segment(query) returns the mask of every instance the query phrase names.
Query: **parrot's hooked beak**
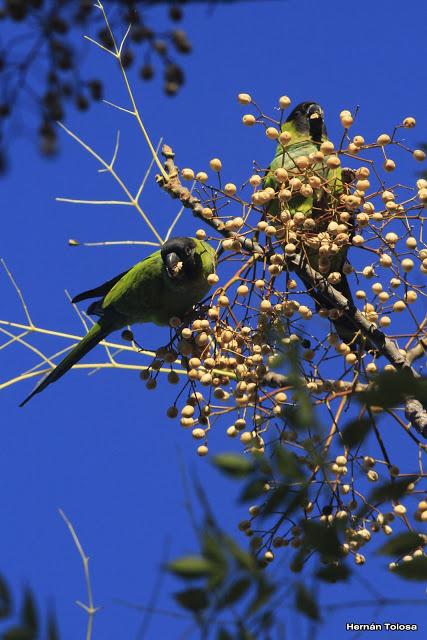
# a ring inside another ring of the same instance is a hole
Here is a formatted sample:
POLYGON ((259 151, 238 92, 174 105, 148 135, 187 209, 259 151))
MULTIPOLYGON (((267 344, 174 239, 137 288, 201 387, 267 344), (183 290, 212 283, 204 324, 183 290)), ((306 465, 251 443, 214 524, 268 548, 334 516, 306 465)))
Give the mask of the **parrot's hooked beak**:
POLYGON ((175 252, 171 252, 165 255, 164 260, 167 272, 170 278, 176 279, 181 273, 183 266, 183 262, 175 252))
POLYGON ((322 136, 323 122, 323 118, 324 114, 322 108, 318 104, 314 104, 310 106, 308 112, 309 126, 311 138, 316 141, 320 141, 322 136))

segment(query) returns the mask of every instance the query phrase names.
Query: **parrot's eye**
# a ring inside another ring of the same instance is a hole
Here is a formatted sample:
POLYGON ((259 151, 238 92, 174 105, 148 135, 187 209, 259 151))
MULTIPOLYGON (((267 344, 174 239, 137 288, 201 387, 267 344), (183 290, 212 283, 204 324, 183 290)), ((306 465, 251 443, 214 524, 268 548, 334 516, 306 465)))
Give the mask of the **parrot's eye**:
POLYGON ((192 248, 188 246, 187 248, 186 246, 185 252, 188 257, 192 252, 192 248))

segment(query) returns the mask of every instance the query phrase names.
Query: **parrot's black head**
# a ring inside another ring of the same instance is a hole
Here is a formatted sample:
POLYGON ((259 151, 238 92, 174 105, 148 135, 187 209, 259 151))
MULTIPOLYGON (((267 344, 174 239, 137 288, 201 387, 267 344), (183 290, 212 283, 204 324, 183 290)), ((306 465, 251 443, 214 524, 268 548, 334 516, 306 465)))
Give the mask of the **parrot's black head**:
POLYGON ((319 143, 323 137, 327 138, 327 134, 324 122, 324 112, 322 108, 319 104, 312 102, 304 102, 296 106, 287 118, 286 122, 292 122, 298 132, 309 134, 312 140, 319 143))
POLYGON ((187 279, 192 279, 198 276, 202 270, 202 263, 200 255, 196 251, 196 243, 194 239, 189 237, 179 237, 171 239, 164 243, 161 249, 161 256, 168 278, 177 282, 187 279))

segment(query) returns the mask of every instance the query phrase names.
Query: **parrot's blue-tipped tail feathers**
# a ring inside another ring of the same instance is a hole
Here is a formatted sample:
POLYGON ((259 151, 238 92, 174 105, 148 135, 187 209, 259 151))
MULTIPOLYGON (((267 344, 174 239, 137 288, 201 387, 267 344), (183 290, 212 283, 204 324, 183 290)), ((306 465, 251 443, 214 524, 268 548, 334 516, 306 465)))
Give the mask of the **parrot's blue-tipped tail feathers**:
POLYGON ((38 381, 33 390, 19 405, 19 407, 23 407, 32 397, 43 390, 49 383, 47 380, 51 375, 52 371, 48 372, 38 381))

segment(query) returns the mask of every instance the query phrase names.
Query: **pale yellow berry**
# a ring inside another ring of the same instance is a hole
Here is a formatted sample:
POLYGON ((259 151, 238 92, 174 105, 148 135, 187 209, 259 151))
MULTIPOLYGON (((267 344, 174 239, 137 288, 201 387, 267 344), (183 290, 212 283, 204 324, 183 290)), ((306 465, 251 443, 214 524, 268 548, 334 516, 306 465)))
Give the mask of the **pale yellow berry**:
POLYGON ((373 362, 371 362, 366 365, 366 371, 368 374, 372 374, 376 373, 377 369, 377 367, 375 363, 373 362))
POLYGON ((313 193, 313 188, 308 184, 303 184, 301 188, 301 194, 305 197, 310 197, 313 193))
POLYGON ((368 279, 370 279, 376 275, 375 271, 372 265, 365 266, 362 272, 364 276, 368 279))
POLYGON ((204 240, 206 237, 206 231, 203 229, 198 229, 195 234, 197 239, 202 240, 204 240))
POLYGON ((404 298, 406 303, 410 304, 414 303, 417 299, 418 297, 416 292, 412 290, 410 290, 405 294, 404 298))
POLYGON ((395 199, 394 193, 388 190, 385 190, 381 195, 383 202, 386 202, 384 203, 391 201, 395 199))
POLYGON ((366 292, 363 290, 357 290, 355 296, 356 294, 356 298, 361 299, 365 299, 366 297, 366 292))
POLYGON ((238 432, 233 424, 232 426, 228 427, 227 431, 226 429, 227 436, 231 437, 232 438, 236 437, 238 432))
POLYGON ((323 154, 328 155, 332 154, 334 151, 334 144, 330 141, 324 141, 320 146, 320 150, 323 154))
POLYGON ((219 278, 217 274, 212 273, 211 275, 210 273, 207 279, 209 285, 210 284, 211 286, 216 284, 219 280, 219 278))
POLYGON ((201 445, 197 447, 197 454, 202 457, 207 455, 208 453, 208 447, 205 445, 201 445))
POLYGON ((355 364, 357 362, 358 358, 356 354, 354 353, 350 353, 345 356, 345 358, 346 362, 351 365, 355 364))
POLYGON ((212 209, 208 207, 204 207, 202 210, 202 214, 203 218, 208 219, 212 219, 213 217, 213 213, 212 209))
POLYGON ((222 163, 220 159, 218 158, 214 158, 210 160, 210 166, 213 171, 218 172, 220 171, 222 167, 222 163))
POLYGON ((394 506, 393 510, 395 514, 401 516, 405 514, 407 510, 405 506, 401 504, 398 504, 394 506))
POLYGON ((240 441, 244 444, 248 444, 252 442, 253 438, 253 436, 251 432, 246 431, 240 434, 240 441))
POLYGON ((426 157, 426 153, 423 150, 417 149, 415 151, 414 149, 413 155, 414 159, 418 161, 424 161, 426 157))
POLYGON ((279 138, 279 142, 283 145, 285 145, 289 143, 292 137, 290 133, 288 131, 284 131, 280 133, 279 138))
POLYGON ((341 162, 338 156, 332 155, 327 159, 326 163, 329 168, 336 168, 340 166, 341 162))
POLYGON ((268 127, 265 132, 267 137, 272 140, 276 140, 279 136, 279 131, 274 127, 268 127))
POLYGON ((364 243, 364 239, 361 235, 357 234, 352 238, 352 244, 355 246, 359 246, 363 244, 364 243))
POLYGON ((271 311, 272 307, 271 302, 268 300, 262 300, 260 304, 260 310, 263 312, 267 312, 271 311))
POLYGON ((202 183, 204 183, 208 180, 208 176, 206 172, 201 171, 196 174, 196 180, 202 183))
POLYGON ((406 258, 401 261, 401 263, 402 269, 406 272, 408 272, 412 270, 414 266, 414 264, 413 260, 409 258, 406 258))
POLYGON ((256 119, 254 115, 250 114, 246 114, 242 117, 242 121, 243 125, 247 126, 251 126, 255 125, 256 121, 256 119))
POLYGON ((245 285, 240 285, 237 289, 236 291, 239 296, 245 296, 248 294, 249 290, 249 288, 245 285))
POLYGON ((279 105, 280 109, 284 109, 288 107, 291 103, 291 101, 289 97, 285 95, 279 98, 279 105))
POLYGON ((276 394, 274 398, 277 403, 282 404, 287 401, 287 397, 286 393, 282 392, 280 392, 276 394))
POLYGON ((379 261, 380 261, 381 266, 385 267, 389 267, 391 266, 393 262, 391 256, 387 254, 382 254, 379 261))
POLYGON ((192 169, 188 168, 184 168, 183 170, 182 168, 181 174, 184 179, 190 181, 190 180, 194 180, 195 176, 194 172, 192 169))
POLYGON ((274 555, 271 550, 267 550, 264 554, 264 559, 268 562, 272 562, 274 559, 274 555))
POLYGON ((393 311, 397 312, 401 312, 405 310, 406 306, 404 302, 400 300, 397 300, 393 305, 393 311))
POLYGON ((378 481, 378 479, 379 477, 377 472, 371 469, 366 474, 369 481, 374 482, 378 481))
POLYGON ((274 173, 274 175, 276 179, 279 183, 282 183, 288 180, 288 173, 286 169, 281 167, 277 169, 276 169, 274 173))
POLYGON ((338 284, 341 280, 342 278, 340 273, 338 272, 334 272, 330 273, 327 279, 330 284, 334 285, 338 284))
POLYGON ((314 175, 309 177, 309 183, 312 188, 315 189, 319 188, 321 186, 322 182, 319 176, 314 175))
POLYGON ((233 196, 236 192, 237 189, 235 184, 231 183, 227 183, 224 187, 224 191, 226 195, 231 196, 233 196))
POLYGON ((358 180, 356 184, 356 188, 359 190, 366 191, 370 186, 370 181, 366 179, 360 179, 362 180, 358 180))
POLYGON ((389 244, 393 245, 396 244, 399 238, 397 234, 393 232, 388 232, 385 237, 385 241, 389 244))
POLYGON ((391 324, 391 320, 390 317, 386 316, 382 316, 379 322, 381 326, 386 327, 390 325, 391 324))
POLYGON ((285 251, 286 255, 291 255, 295 254, 296 250, 296 248, 295 244, 291 243, 287 243, 285 246, 285 251))
POLYGON ((385 171, 389 172, 394 171, 396 167, 396 162, 391 159, 387 158, 389 159, 386 159, 383 165, 385 171))
POLYGON ((424 202, 427 201, 427 188, 422 188, 418 191, 418 195, 417 193, 419 199, 424 202))
POLYGON ((362 135, 357 135, 355 137, 354 135, 353 141, 354 145, 355 145, 360 148, 361 147, 364 145, 365 141, 362 135))
POLYGON ((237 97, 239 103, 245 105, 250 104, 252 101, 250 94, 244 93, 239 93, 237 97))
POLYGON ((251 185, 255 187, 260 185, 262 181, 261 177, 257 174, 253 174, 250 178, 249 181, 251 185))
POLYGON ((411 117, 406 117, 403 121, 403 126, 406 128, 411 128, 415 127, 416 123, 416 122, 415 118, 411 117))
POLYGON ((289 180, 289 184, 293 191, 297 191, 301 188, 302 184, 302 182, 299 178, 295 177, 294 177, 289 180))
POLYGON ((414 237, 411 236, 406 239, 406 246, 410 249, 415 249, 417 245, 417 241, 415 237, 414 237))
POLYGON ((377 143, 378 145, 383 146, 389 144, 391 141, 391 139, 389 135, 387 134, 380 134, 377 139, 377 143))
POLYGON ((342 112, 340 115, 340 119, 341 123, 344 128, 349 128, 353 123, 353 118, 350 112, 342 112), (348 115, 344 115, 343 117, 342 113, 346 113, 348 115))

